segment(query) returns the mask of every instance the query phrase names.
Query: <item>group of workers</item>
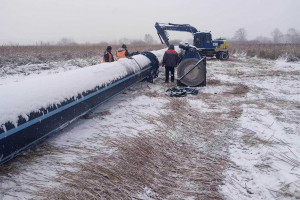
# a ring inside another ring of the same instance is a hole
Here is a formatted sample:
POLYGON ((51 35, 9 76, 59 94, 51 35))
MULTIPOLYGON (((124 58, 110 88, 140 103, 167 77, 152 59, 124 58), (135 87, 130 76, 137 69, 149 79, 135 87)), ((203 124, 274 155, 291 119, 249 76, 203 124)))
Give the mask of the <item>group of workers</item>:
MULTIPOLYGON (((130 54, 127 49, 127 47, 124 43, 121 48, 120 47, 116 53, 116 60, 119 60, 121 58, 125 58, 130 56, 130 54)), ((103 59, 103 63, 108 62, 115 62, 114 57, 111 51, 112 51, 112 47, 111 46, 107 46, 106 51, 105 51, 103 59)))
MULTIPOLYGON (((165 67, 165 82, 168 83, 170 74, 171 72, 171 82, 174 82, 174 69, 179 63, 179 56, 177 52, 175 51, 174 47, 175 46, 171 44, 168 49, 163 56, 162 67, 165 67)), ((120 47, 116 53, 116 61, 120 59, 121 58, 126 58, 131 56, 131 55, 127 49, 127 47, 124 43, 121 48, 120 47)), ((111 51, 112 51, 112 47, 111 46, 107 46, 103 59, 103 63, 108 62, 115 62, 114 57, 111 51)))

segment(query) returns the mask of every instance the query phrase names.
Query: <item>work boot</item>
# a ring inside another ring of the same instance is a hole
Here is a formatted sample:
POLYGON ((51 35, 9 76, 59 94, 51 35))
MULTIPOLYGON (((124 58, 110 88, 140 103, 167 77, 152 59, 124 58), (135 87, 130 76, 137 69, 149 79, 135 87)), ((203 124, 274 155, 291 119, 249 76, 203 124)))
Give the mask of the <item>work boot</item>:
POLYGON ((171 76, 171 82, 174 82, 174 76, 171 76))

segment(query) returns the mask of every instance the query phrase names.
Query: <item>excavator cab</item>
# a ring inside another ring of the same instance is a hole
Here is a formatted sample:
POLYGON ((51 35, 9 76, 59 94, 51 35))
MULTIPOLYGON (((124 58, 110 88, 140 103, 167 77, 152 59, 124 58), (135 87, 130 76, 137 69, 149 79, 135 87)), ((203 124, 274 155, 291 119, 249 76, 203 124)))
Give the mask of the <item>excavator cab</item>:
POLYGON ((198 32, 194 34, 194 45, 199 48, 206 48, 211 45, 208 45, 211 43, 212 39, 211 33, 202 32, 198 32))
POLYGON ((203 55, 210 57, 212 57, 216 54, 215 49, 217 45, 218 47, 218 43, 214 44, 212 41, 212 37, 210 32, 198 32, 194 34, 194 46, 196 46, 199 50, 200 54, 203 55))
POLYGON ((196 32, 198 33, 194 33, 194 46, 195 46, 200 50, 200 54, 205 56, 210 57, 216 56, 217 59, 226 60, 227 60, 229 55, 228 52, 228 45, 227 41, 223 39, 213 40, 212 41, 212 36, 210 32, 196 32))

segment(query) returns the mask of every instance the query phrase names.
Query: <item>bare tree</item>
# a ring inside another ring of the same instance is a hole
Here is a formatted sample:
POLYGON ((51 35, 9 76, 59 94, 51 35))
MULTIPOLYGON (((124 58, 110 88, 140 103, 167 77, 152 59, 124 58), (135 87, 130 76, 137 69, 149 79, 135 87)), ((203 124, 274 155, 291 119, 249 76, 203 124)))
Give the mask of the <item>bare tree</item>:
POLYGON ((278 43, 283 42, 283 35, 279 29, 277 28, 276 28, 271 32, 272 38, 273 36, 273 41, 274 43, 278 43))
POLYGON ((235 33, 233 37, 233 40, 238 41, 247 41, 247 33, 245 28, 241 28, 239 29, 238 29, 235 33))
POLYGON ((288 31, 286 35, 287 42, 292 43, 300 43, 300 32, 298 31, 294 28, 290 28, 289 30, 288 28, 288 31))
POLYGON ((145 34, 144 39, 145 43, 149 44, 153 44, 154 43, 154 39, 153 39, 152 35, 148 34, 145 34))

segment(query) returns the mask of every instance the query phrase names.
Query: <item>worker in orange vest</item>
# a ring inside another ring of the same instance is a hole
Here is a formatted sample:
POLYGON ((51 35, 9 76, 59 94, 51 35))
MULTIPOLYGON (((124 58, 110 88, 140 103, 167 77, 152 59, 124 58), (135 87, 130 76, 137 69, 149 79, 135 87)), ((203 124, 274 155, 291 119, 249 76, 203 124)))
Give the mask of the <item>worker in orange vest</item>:
POLYGON ((111 52, 112 48, 111 46, 107 46, 106 50, 104 54, 103 61, 103 63, 108 62, 114 62, 114 58, 111 52))
POLYGON ((121 48, 120 47, 116 53, 116 60, 119 60, 121 58, 125 58, 130 56, 130 54, 127 49, 127 47, 124 43, 121 48))

